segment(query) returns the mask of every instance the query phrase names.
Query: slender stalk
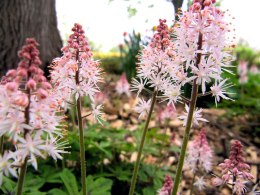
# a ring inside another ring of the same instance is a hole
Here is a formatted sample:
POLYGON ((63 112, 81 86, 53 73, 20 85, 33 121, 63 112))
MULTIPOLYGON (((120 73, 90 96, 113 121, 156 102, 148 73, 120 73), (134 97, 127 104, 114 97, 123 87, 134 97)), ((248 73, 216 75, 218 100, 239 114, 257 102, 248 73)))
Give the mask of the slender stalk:
MULTIPOLYGON (((24 160, 24 161, 20 169, 20 172, 18 180, 16 195, 22 195, 23 186, 26 173, 27 168, 27 164, 28 158, 27 156, 24 160)), ((31 93, 30 89, 27 89, 26 91, 28 95, 28 101, 29 99, 27 107, 26 106, 24 114, 25 118, 25 123, 28 124, 30 123, 30 101, 31 93)), ((26 139, 26 136, 29 131, 28 129, 24 129, 24 139, 26 139)), ((30 74, 29 73, 28 78, 30 78, 30 74)), ((31 62, 30 63, 31 65, 31 62)))
POLYGON ((148 129, 149 124, 154 107, 156 100, 157 91, 156 89, 153 93, 151 105, 147 118, 145 124, 142 135, 141 140, 138 151, 137 159, 135 164, 132 178, 131 183, 129 194, 129 195, 133 195, 134 193, 137 177, 139 169, 141 157, 142 152, 146 136, 148 129))
POLYGON ((196 174, 197 173, 194 173, 191 186, 190 195, 192 195, 194 190, 194 185, 196 174))
MULTIPOLYGON (((77 112, 78 121, 79 129, 79 134, 80 148, 80 152, 81 170, 81 175, 82 191, 83 195, 87 195, 86 182, 86 170, 85 153, 84 136, 83 122, 82 118, 81 109, 81 97, 80 94, 76 102, 77 112)), ((77 50, 76 55, 76 60, 78 63, 78 70, 76 71, 75 80, 76 84, 78 85, 80 84, 79 77, 79 70, 80 66, 79 57, 79 50, 77 50)))
POLYGON ((86 187, 86 172, 85 153, 84 138, 84 134, 82 118, 81 113, 81 105, 80 96, 77 100, 77 107, 78 123, 79 127, 80 145, 80 152, 81 170, 81 177, 82 187, 83 195, 85 195, 87 194, 86 187))
POLYGON ((4 137, 4 135, 2 135, 0 139, 0 155, 4 154, 3 153, 4 137))
POLYGON ((22 195, 23 185, 26 173, 27 167, 27 157, 26 157, 23 164, 22 164, 19 176, 17 189, 16 194, 17 195, 22 195))
POLYGON ((180 182, 184 160, 186 152, 187 146, 189 139, 190 130, 191 128, 193 115, 196 103, 198 91, 198 85, 196 84, 196 80, 194 80, 192 89, 192 93, 189 110, 187 121, 186 125, 185 130, 181 151, 178 163, 177 170, 174 182, 174 186, 173 190, 172 195, 176 195, 178 190, 178 187, 180 182))

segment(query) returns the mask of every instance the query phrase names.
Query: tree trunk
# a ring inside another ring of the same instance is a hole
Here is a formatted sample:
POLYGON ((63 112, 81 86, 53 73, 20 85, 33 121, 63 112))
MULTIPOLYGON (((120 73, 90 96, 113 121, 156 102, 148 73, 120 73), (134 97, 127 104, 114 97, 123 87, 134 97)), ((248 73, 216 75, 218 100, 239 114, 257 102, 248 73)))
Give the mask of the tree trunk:
POLYGON ((172 4, 174 5, 175 15, 175 20, 178 20, 177 13, 178 13, 178 9, 182 7, 183 1, 184 0, 171 0, 172 4))
POLYGON ((0 0, 0 69, 0 76, 4 75, 8 69, 15 68, 17 67, 18 60, 17 53, 21 48, 24 43, 26 38, 31 37, 35 38, 40 45, 39 47, 40 53, 40 58, 42 61, 42 68, 47 74, 47 66, 51 63, 52 59, 60 55, 60 48, 62 47, 62 43, 59 32, 57 28, 57 20, 55 6, 55 0, 0 0))

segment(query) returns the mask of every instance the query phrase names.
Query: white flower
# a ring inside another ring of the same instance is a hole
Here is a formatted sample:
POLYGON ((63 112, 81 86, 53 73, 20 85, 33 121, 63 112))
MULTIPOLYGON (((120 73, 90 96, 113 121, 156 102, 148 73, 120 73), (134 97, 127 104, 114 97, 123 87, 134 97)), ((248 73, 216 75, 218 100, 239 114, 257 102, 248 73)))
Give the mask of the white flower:
POLYGON ((98 122, 101 124, 102 124, 102 116, 103 112, 100 110, 104 108, 102 107, 104 106, 100 105, 95 106, 95 104, 90 105, 92 106, 92 113, 94 117, 97 121, 98 122))
POLYGON ((44 142, 40 137, 40 133, 42 132, 38 132, 33 138, 28 134, 27 134, 25 139, 20 137, 19 139, 19 143, 17 145, 17 152, 16 150, 17 155, 21 155, 23 160, 23 162, 26 157, 29 157, 29 160, 35 169, 37 169, 37 162, 36 157, 39 156, 43 158, 45 158, 43 154, 42 154, 44 143, 44 142))
POLYGON ((227 100, 233 100, 225 95, 226 94, 231 94, 227 92, 226 89, 232 86, 233 86, 233 85, 229 83, 230 84, 226 84, 224 83, 228 80, 226 79, 222 81, 218 84, 216 83, 211 87, 210 87, 212 95, 213 96, 215 96, 215 102, 217 106, 217 102, 221 101, 220 100, 220 97, 227 100))
POLYGON ((133 79, 131 84, 131 88, 130 91, 137 91, 137 97, 138 97, 142 90, 145 88, 146 80, 144 80, 141 78, 139 78, 140 81, 137 80, 137 79, 133 79))
POLYGON ((182 98, 180 97, 181 93, 181 85, 170 85, 166 88, 168 89, 164 91, 164 95, 163 96, 165 97, 165 101, 167 101, 168 99, 168 101, 167 105, 172 104, 173 106, 176 102, 177 103, 178 100, 182 98))
POLYGON ((149 111, 151 102, 151 99, 150 99, 147 101, 143 100, 145 99, 140 98, 138 103, 136 107, 135 106, 135 111, 140 114, 139 117, 139 118, 143 118, 149 111))
POLYGON ((200 190, 198 191, 202 191, 205 187, 206 182, 205 182, 203 177, 199 177, 194 184, 194 186, 195 186, 200 190))
MULTIPOLYGON (((198 125, 198 121, 202 121, 207 122, 209 121, 207 120, 203 118, 202 119, 201 111, 202 113, 202 109, 199 109, 199 111, 197 107, 194 111, 192 119, 192 126, 193 124, 198 125)), ((186 112, 185 115, 180 116, 179 119, 183 120, 183 126, 186 126, 188 115, 189 111, 189 107, 186 103, 185 108, 186 112)))
POLYGON ((17 177, 17 173, 16 168, 12 166, 12 161, 14 161, 10 159, 13 159, 12 155, 13 154, 5 151, 2 157, 0 154, 0 186, 1 186, 3 179, 3 175, 8 176, 10 172, 12 176, 17 177))

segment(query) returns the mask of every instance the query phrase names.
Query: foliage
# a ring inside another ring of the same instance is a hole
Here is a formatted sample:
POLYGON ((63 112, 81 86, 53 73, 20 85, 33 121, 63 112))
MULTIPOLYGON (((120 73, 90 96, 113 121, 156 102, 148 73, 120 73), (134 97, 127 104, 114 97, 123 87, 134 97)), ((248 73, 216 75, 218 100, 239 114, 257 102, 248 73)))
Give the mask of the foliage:
MULTIPOLYGON (((136 150, 136 146, 134 141, 127 141, 131 137, 138 142, 141 132, 142 124, 136 131, 132 132, 126 129, 118 129, 107 126, 91 125, 85 131, 85 142, 87 166, 87 188, 88 194, 94 195, 127 194, 131 179, 133 168, 133 162, 130 160, 132 155, 136 150)), ((75 195, 79 194, 81 190, 79 176, 80 178, 79 153, 79 145, 77 133, 77 128, 68 132, 67 139, 69 140, 71 148, 69 149, 70 153, 65 155, 63 160, 57 162, 42 160, 39 161, 39 169, 36 171, 30 167, 26 176, 24 191, 25 195, 75 195)), ((150 164, 144 163, 141 166, 137 189, 138 194, 151 195, 155 195, 157 191, 161 186, 166 173, 169 174, 170 167, 164 166, 162 167, 150 164)), ((146 157, 151 156, 156 157, 158 162, 162 162, 168 156, 180 150, 170 144, 170 136, 160 133, 158 128, 152 128, 148 133, 147 143, 144 149, 146 157)), ((0 189, 0 194, 12 194, 15 190, 16 182, 4 176, 4 182, 0 189)))
POLYGON ((122 72, 122 70, 120 58, 120 53, 118 52, 109 52, 105 53, 99 52, 93 52, 94 58, 96 60, 100 60, 101 62, 101 64, 104 69, 106 73, 116 73, 118 74, 122 72))
POLYGON ((140 33, 136 33, 134 30, 133 33, 128 35, 129 36, 127 38, 125 34, 124 41, 125 45, 120 45, 121 61, 123 69, 126 74, 127 79, 130 83, 131 79, 131 78, 135 77, 136 73, 136 64, 138 61, 137 56, 140 50, 141 46, 141 37, 140 33))

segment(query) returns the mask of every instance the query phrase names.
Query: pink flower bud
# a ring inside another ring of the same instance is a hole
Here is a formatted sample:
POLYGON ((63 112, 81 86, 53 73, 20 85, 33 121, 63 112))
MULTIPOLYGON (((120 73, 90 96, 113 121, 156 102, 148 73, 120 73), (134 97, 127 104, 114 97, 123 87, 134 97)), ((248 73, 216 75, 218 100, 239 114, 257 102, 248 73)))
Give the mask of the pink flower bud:
POLYGON ((26 69, 22 68, 23 69, 19 69, 17 72, 17 75, 23 77, 27 77, 27 73, 26 69))
POLYGON ((13 92, 17 90, 18 88, 18 84, 15 82, 10 82, 5 85, 5 86, 7 90, 13 92))
POLYGON ((48 92, 45 90, 41 88, 40 87, 37 91, 37 96, 40 100, 43 99, 44 99, 48 96, 48 92))
POLYGON ((16 70, 12 69, 13 70, 9 70, 6 75, 8 77, 15 77, 17 72, 16 70))
POLYGON ((28 105, 29 101, 27 96, 25 95, 19 95, 21 96, 17 96, 14 100, 14 102, 17 106, 26 107, 28 105))
POLYGON ((41 85, 42 88, 45 89, 51 89, 52 87, 50 83, 46 82, 42 82, 41 85))
POLYGON ((222 185, 223 182, 222 179, 221 179, 217 177, 212 179, 211 178, 211 182, 214 186, 218 186, 222 185))
POLYGON ((211 0, 205 0, 203 5, 206 6, 210 6, 212 2, 211 0))
POLYGON ((35 90, 36 89, 36 85, 37 85, 34 79, 30 78, 32 79, 29 79, 28 83, 27 81, 27 88, 29 88, 31 90, 35 90))
POLYGON ((233 174, 237 175, 238 174, 238 170, 236 166, 234 169, 233 167, 233 171, 232 169, 233 174))
POLYGON ((228 182, 229 178, 230 180, 230 175, 228 174, 226 174, 222 176, 222 179, 224 183, 228 182))

